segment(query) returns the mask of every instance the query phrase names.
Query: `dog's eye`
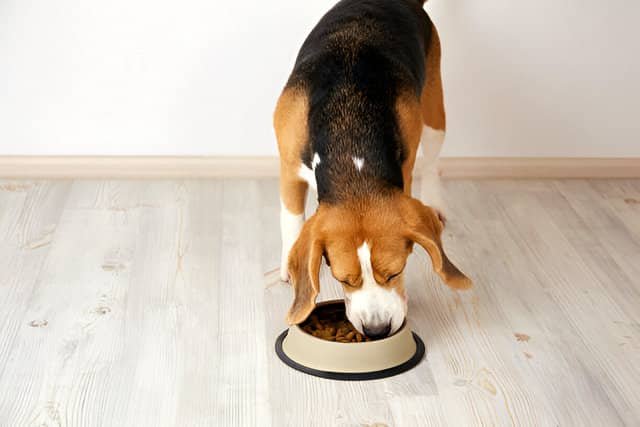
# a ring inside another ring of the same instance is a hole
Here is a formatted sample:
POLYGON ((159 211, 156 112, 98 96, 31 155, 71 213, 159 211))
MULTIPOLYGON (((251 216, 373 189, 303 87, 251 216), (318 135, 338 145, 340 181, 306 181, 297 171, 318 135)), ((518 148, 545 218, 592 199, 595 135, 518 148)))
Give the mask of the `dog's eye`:
POLYGON ((354 281, 347 279, 342 280, 338 279, 341 284, 347 287, 352 288, 358 288, 360 285, 360 281, 357 279, 354 281))
POLYGON ((397 277, 403 272, 401 270, 400 272, 393 274, 387 277, 387 282, 388 282, 397 277))

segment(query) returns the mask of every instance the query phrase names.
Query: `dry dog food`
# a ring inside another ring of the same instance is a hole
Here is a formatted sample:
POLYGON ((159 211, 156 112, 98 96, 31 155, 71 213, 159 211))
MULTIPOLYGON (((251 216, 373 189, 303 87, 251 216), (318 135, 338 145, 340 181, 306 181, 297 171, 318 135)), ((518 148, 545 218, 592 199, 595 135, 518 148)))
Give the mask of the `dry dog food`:
POLYGON ((346 316, 344 305, 340 304, 330 304, 317 307, 307 319, 299 326, 306 332, 318 338, 338 342, 349 343, 356 342, 371 341, 371 339, 359 333, 348 320, 346 316))

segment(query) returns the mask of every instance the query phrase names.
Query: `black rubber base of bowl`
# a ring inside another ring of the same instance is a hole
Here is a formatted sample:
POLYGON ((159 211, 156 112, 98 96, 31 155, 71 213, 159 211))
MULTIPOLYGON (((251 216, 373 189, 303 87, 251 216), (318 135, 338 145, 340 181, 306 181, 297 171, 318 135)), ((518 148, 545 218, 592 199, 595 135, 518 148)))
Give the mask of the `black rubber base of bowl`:
POLYGON ((425 353, 425 346, 422 340, 416 333, 412 332, 416 345, 416 351, 413 357, 407 361, 397 366, 382 370, 370 372, 354 373, 347 373, 317 370, 300 364, 288 357, 284 352, 282 346, 284 339, 289 331, 287 329, 278 336, 275 345, 275 351, 279 358, 287 365, 292 368, 307 374, 327 379, 350 381, 361 381, 379 379, 390 377, 407 371, 418 365, 423 358, 425 353))

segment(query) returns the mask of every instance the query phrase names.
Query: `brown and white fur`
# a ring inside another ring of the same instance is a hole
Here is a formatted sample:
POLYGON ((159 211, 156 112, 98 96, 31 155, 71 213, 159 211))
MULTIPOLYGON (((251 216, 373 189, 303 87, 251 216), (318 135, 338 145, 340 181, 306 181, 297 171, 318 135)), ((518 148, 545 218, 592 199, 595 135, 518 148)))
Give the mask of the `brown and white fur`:
POLYGON ((274 122, 280 155, 280 175, 282 252, 281 279, 292 283, 296 296, 286 318, 291 325, 302 322, 314 308, 319 289, 319 271, 323 256, 333 275, 343 286, 348 317, 356 329, 369 336, 380 337, 394 333, 403 323, 407 312, 407 299, 402 273, 414 243, 419 243, 430 255, 435 272, 453 289, 467 289, 472 283, 446 256, 440 238, 445 219, 445 209, 441 195, 437 163, 445 132, 445 116, 440 68, 440 44, 437 32, 418 0, 342 0, 322 18, 302 46, 292 74, 277 103, 274 122), (422 173, 422 202, 411 197, 412 174, 420 145, 423 152, 420 166, 422 173), (304 210, 308 186, 317 190, 319 206, 315 214, 305 221, 304 210))

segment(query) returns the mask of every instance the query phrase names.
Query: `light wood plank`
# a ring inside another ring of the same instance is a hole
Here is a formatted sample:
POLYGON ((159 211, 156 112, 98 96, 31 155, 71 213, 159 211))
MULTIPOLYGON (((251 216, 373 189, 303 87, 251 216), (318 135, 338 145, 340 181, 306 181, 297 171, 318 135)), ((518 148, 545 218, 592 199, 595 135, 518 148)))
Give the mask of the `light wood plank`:
POLYGON ((443 411, 438 398, 434 396, 424 397, 426 396, 410 396, 399 398, 393 398, 390 403, 394 420, 397 426, 417 426, 444 427, 450 425, 456 425, 448 421, 443 411))
POLYGON ((13 426, 13 421, 27 417, 33 404, 32 383, 28 378, 20 377, 15 373, 33 369, 28 360, 21 359, 15 360, 17 348, 21 347, 25 335, 36 336, 42 334, 42 328, 47 328, 46 319, 39 317, 31 317, 25 314, 25 309, 29 305, 34 290, 38 285, 41 272, 51 248, 51 241, 56 230, 70 186, 68 182, 49 183, 27 182, 12 182, 2 181, 0 185, 0 419, 13 426))
POLYGON ((268 425, 270 415, 267 392, 266 352, 267 348, 263 329, 264 313, 263 291, 260 285, 262 278, 260 251, 260 211, 259 184, 253 180, 239 181, 225 180, 222 201, 224 207, 222 220, 221 251, 220 261, 221 273, 218 289, 220 302, 218 314, 221 335, 218 344, 219 365, 215 368, 220 372, 216 401, 219 411, 215 420, 218 425, 268 425))

